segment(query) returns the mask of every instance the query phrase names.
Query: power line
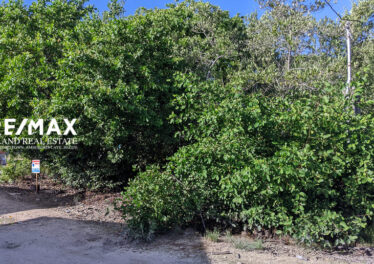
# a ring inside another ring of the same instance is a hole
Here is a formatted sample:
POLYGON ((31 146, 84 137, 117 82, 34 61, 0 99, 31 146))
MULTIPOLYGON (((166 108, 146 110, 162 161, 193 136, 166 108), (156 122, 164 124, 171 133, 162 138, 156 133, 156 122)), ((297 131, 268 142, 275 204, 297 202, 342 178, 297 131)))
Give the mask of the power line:
POLYGON ((366 23, 363 21, 353 19, 349 19, 343 18, 341 16, 333 7, 327 0, 324 0, 324 1, 331 9, 340 19, 340 20, 349 21, 362 23, 366 23))
POLYGON ((324 0, 324 1, 332 10, 342 21, 342 17, 340 15, 333 7, 327 0, 324 0))

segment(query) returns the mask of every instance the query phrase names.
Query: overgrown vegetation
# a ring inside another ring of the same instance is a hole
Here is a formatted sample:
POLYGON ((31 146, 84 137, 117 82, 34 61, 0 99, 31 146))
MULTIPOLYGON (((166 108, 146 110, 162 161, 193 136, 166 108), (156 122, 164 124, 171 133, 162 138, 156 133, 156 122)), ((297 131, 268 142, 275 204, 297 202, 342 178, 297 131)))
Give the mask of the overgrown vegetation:
POLYGON ((321 1, 260 1, 267 10, 260 18, 255 13, 247 17, 234 16, 210 4, 188 0, 169 5, 166 9, 140 10, 134 15, 124 16, 122 7, 115 1, 110 2, 110 10, 101 15, 82 0, 40 0, 27 7, 17 0, 0 4, 0 118, 32 119, 77 118, 78 150, 21 150, 24 157, 40 157, 54 176, 73 186, 94 189, 113 188, 126 185, 119 208, 128 222, 134 235, 150 239, 154 234, 177 226, 198 225, 203 229, 219 227, 250 231, 268 231, 274 235, 287 234, 307 244, 317 243, 325 246, 352 245, 364 233, 374 214, 373 154, 374 48, 374 0, 360 0, 344 18, 353 20, 352 34, 354 81, 355 93, 344 98, 342 94, 346 79, 345 21, 317 20, 310 14, 323 8, 321 1), (362 115, 354 115, 351 101, 358 101, 362 115))
POLYGON ((31 166, 31 162, 27 159, 25 159, 21 157, 10 157, 7 162, 7 166, 0 166, 0 183, 2 182, 11 183, 21 179, 28 175, 30 175, 31 166))
MULTIPOLYGON (((372 196, 373 192, 373 158, 374 120, 371 115, 355 116, 344 98, 324 87, 325 95, 302 95, 295 97, 267 97, 260 94, 244 95, 242 91, 234 88, 228 90, 226 99, 208 102, 204 100, 205 108, 194 107, 202 112, 193 114, 198 117, 186 131, 195 142, 179 149, 169 160, 168 164, 163 168, 151 167, 132 181, 124 194, 124 203, 122 209, 125 215, 132 215, 129 224, 134 229, 147 226, 150 232, 171 228, 175 225, 183 225, 193 222, 218 222, 224 226, 232 226, 241 225, 245 230, 260 229, 272 230, 278 234, 291 235, 306 243, 321 243, 327 246, 352 244, 373 214, 372 196), (153 231, 151 227, 159 228, 153 231)), ((198 88, 193 88, 183 96, 189 98, 190 93, 202 91, 198 88)), ((196 100, 191 106, 202 103, 194 96, 190 96, 196 100)), ((212 92, 217 92, 218 87, 212 86, 212 92)), ((176 120, 185 115, 181 113, 176 120)), ((185 111, 191 113, 190 108, 185 111)))

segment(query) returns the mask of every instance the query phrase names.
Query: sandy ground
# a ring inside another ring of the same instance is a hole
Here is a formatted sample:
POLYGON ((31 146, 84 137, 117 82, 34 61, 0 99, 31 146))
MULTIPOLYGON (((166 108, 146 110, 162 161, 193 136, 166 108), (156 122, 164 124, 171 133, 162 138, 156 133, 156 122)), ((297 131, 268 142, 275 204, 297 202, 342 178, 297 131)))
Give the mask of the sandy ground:
POLYGON ((168 249, 160 249, 156 247, 152 249, 145 249, 127 241, 123 234, 123 227, 117 223, 77 220, 72 218, 61 210, 54 208, 39 208, 34 204, 25 204, 9 198, 7 194, 0 192, 0 215, 3 224, 0 228, 0 263, 5 264, 37 264, 74 264, 119 263, 123 264, 130 263, 208 263, 201 251, 194 254, 188 254, 189 252, 172 248, 168 249))
POLYGON ((127 237, 127 229, 119 214, 111 209, 113 196, 93 194, 88 196, 83 193, 62 191, 52 186, 44 187, 39 195, 35 194, 23 185, 19 186, 0 185, 0 264, 88 264, 165 263, 231 263, 235 264, 256 263, 374 263, 373 250, 369 248, 359 248, 345 252, 325 252, 301 247, 294 245, 287 245, 281 241, 265 241, 263 250, 245 251, 237 249, 222 239, 217 243, 208 241, 192 229, 175 231, 165 235, 157 237, 153 242, 147 243, 134 241, 127 237))

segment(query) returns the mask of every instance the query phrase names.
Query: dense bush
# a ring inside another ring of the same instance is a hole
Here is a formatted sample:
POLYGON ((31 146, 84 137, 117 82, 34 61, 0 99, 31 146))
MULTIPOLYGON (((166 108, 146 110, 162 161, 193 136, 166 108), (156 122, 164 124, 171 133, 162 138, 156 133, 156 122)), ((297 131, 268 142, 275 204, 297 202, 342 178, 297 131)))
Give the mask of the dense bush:
MULTIPOLYGON (((78 145, 76 150, 19 149, 23 157, 39 157, 52 173, 69 185, 94 189, 115 187, 126 184, 135 174, 134 169, 142 172, 127 186, 121 208, 134 232, 148 238, 155 232, 177 225, 200 223, 204 226, 216 223, 220 225, 292 235, 304 242, 331 245, 351 244, 372 217, 373 209, 373 64, 374 0, 361 0, 339 23, 326 19, 318 21, 308 13, 319 9, 318 5, 309 10, 303 0, 265 5, 269 9, 260 19, 255 13, 246 18, 234 15, 208 3, 188 0, 169 5, 166 9, 140 10, 132 16, 121 16, 123 8, 114 0, 102 16, 82 0, 39 0, 27 6, 20 0, 10 0, 0 4, 0 119, 16 118, 18 123, 23 119, 77 119, 76 125, 78 145), (342 87, 330 87, 321 83, 337 85, 345 79, 346 50, 343 29, 348 18, 366 23, 355 23, 352 40, 356 95, 360 95, 362 115, 356 116, 352 113, 351 101, 341 97, 342 87)), ((11 164, 2 176, 8 180, 24 173, 11 164)), ((0 133, 0 139, 8 138, 0 133)))
POLYGON ((82 0, 57 0, 52 2, 40 0, 26 7, 21 1, 10 1, 0 5, 1 36, 0 51, 0 118, 17 118, 18 122, 25 118, 36 119, 40 118, 77 119, 76 128, 79 142, 77 150, 50 150, 46 151, 22 150, 31 157, 37 156, 50 164, 55 174, 70 185, 95 189, 125 184, 134 174, 133 167, 144 169, 147 164, 164 162, 165 157, 172 155, 180 144, 174 137, 177 128, 169 124, 168 119, 173 110, 171 103, 173 97, 184 91, 184 85, 173 77, 177 72, 194 71, 202 78, 217 76, 226 76, 228 71, 234 70, 234 64, 221 59, 212 66, 210 61, 230 50, 232 58, 239 58, 239 41, 245 37, 244 21, 238 17, 231 18, 228 13, 206 3, 187 1, 163 10, 141 10, 136 15, 120 18, 116 12, 107 13, 104 19, 82 0), (214 45, 201 32, 207 30, 220 40, 214 45), (212 22, 208 25, 201 24, 208 20, 212 22))
POLYGON ((205 89, 197 88, 192 85, 187 93, 176 99, 176 104, 182 111, 173 117, 174 122, 186 122, 190 124, 181 135, 190 138, 193 143, 178 150, 163 168, 151 167, 132 181, 123 194, 123 204, 120 208, 125 216, 130 216, 129 224, 134 231, 145 235, 175 226, 199 222, 203 224, 216 223, 225 226, 242 227, 247 230, 269 230, 275 233, 291 235, 306 243, 318 243, 328 246, 352 244, 374 213, 374 166, 373 162, 374 124, 373 115, 355 116, 346 100, 340 94, 340 89, 325 87, 325 93, 321 95, 310 94, 286 96, 282 98, 265 97, 261 94, 244 95, 241 89, 211 85, 205 89), (218 99, 212 94, 226 95, 224 99, 218 99))
POLYGON ((11 183, 21 179, 30 174, 31 167, 31 163, 30 160, 24 158, 18 157, 11 157, 7 162, 7 166, 0 166, 0 183, 2 182, 6 182, 11 183))
MULTIPOLYGON (((340 23, 329 21, 318 21, 307 13, 304 6, 299 2, 294 5, 275 5, 260 18, 254 14, 249 17, 231 16, 228 12, 208 3, 188 0, 168 5, 166 9, 140 10, 133 15, 123 17, 123 9, 116 0, 109 4, 109 10, 102 15, 82 0, 38 0, 27 6, 20 0, 11 0, 0 4, 0 118, 16 118, 19 123, 23 119, 77 118, 76 127, 79 142, 77 150, 22 150, 22 155, 40 158, 52 168, 55 175, 71 185, 96 189, 126 184, 127 180, 135 175, 133 168, 143 170, 148 164, 165 164, 165 158, 171 155, 188 140, 188 135, 177 140, 172 136, 187 123, 182 122, 170 124, 168 118, 171 113, 180 111, 171 104, 173 97, 183 94, 186 85, 180 74, 193 73, 202 87, 205 80, 212 80, 224 85, 236 78, 246 92, 263 91, 273 94, 280 94, 293 90, 317 90, 315 79, 332 83, 340 82, 345 77, 345 43, 339 34, 340 23)), ((372 5, 371 0, 365 0, 353 10, 352 15, 356 19, 368 21, 364 26, 356 26, 353 45, 357 70, 366 71, 370 87, 362 93, 362 97, 373 98, 371 65, 373 61, 371 33, 373 29, 372 12, 365 13, 372 5)))

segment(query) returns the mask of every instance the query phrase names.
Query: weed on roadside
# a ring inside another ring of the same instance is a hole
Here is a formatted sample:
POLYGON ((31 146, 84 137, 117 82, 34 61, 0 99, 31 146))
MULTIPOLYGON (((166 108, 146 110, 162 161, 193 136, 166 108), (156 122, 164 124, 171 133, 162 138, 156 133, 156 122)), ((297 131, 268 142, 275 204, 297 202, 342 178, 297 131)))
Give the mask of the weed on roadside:
POLYGON ((218 230, 216 229, 212 230, 214 231, 209 231, 209 230, 206 232, 205 237, 206 239, 211 241, 214 242, 218 242, 219 240, 220 234, 218 230))

